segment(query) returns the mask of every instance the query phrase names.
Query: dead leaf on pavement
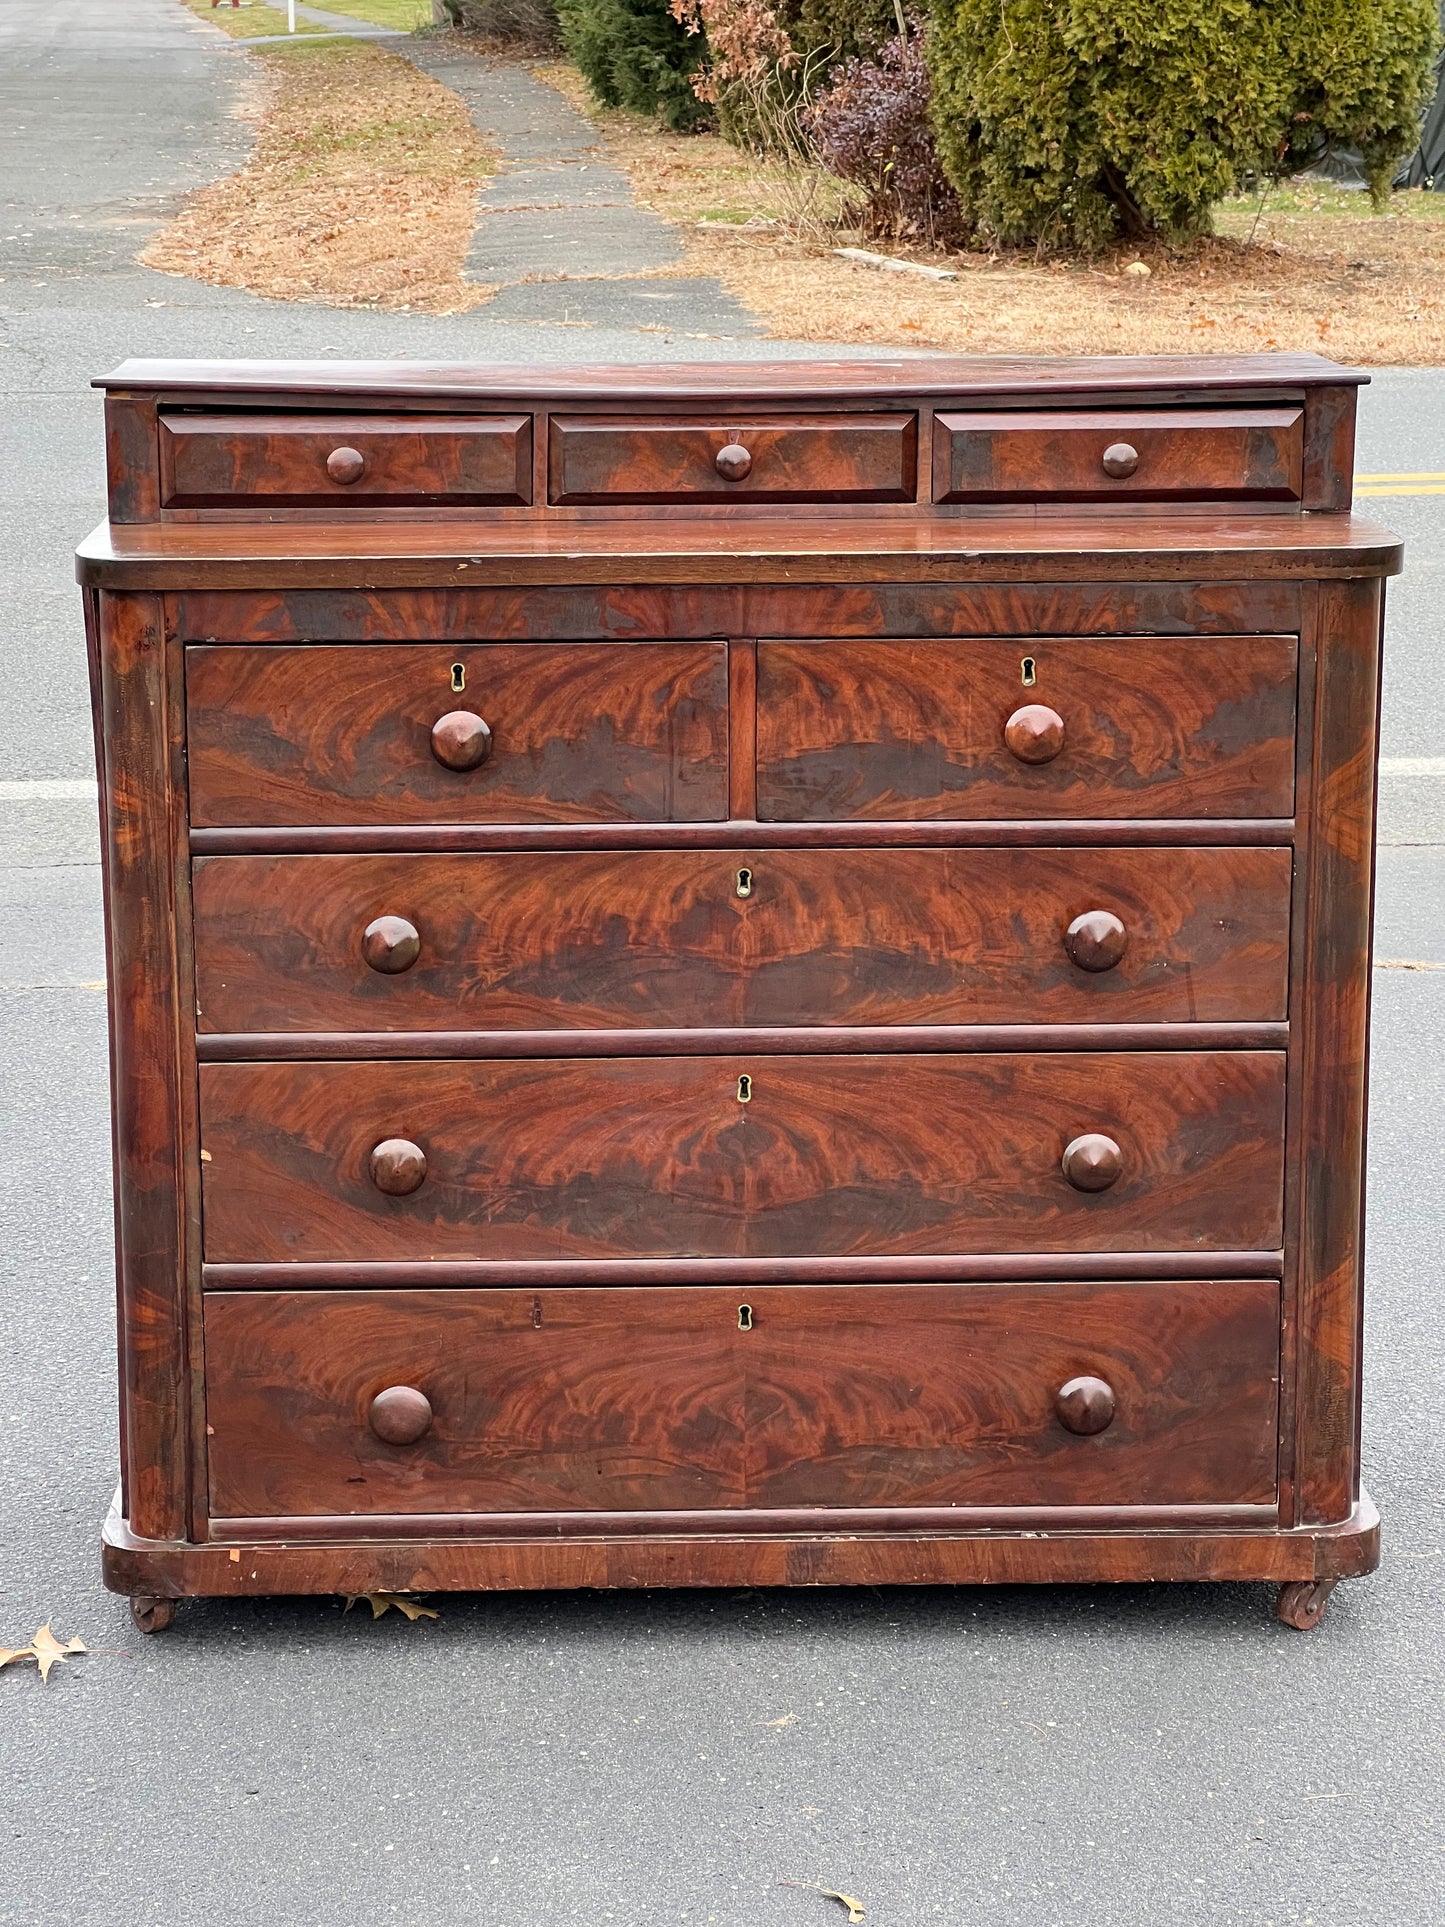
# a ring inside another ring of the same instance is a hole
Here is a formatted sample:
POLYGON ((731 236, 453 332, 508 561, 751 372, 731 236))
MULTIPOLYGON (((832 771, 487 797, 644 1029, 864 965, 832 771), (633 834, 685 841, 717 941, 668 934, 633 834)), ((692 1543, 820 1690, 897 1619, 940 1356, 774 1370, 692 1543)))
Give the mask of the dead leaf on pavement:
POLYGON ((18 1660, 34 1659, 43 1681, 47 1681, 51 1668, 58 1662, 66 1662, 70 1655, 89 1651, 77 1636, 63 1644, 55 1638, 48 1622, 35 1632, 31 1644, 19 1649, 0 1649, 0 1669, 18 1660))
POLYGON ((777 1719, 758 1722, 758 1724, 774 1729, 783 1728, 797 1722, 798 1716, 794 1713, 789 1713, 777 1719))
POLYGON ((380 1618, 389 1608, 395 1607, 413 1623, 422 1617, 439 1618, 437 1610, 420 1603, 410 1596, 384 1591, 377 1591, 347 1596, 345 1610, 349 1611, 363 1598, 371 1605, 374 1620, 380 1618))
POLYGON ((840 1903, 847 1911, 847 1916, 850 1923, 862 1922, 865 1917, 865 1910, 862 1902, 854 1897, 840 1891, 824 1889, 814 1883, 787 1881, 779 1881, 780 1886, 806 1889, 820 1893, 823 1897, 832 1899, 840 1903))

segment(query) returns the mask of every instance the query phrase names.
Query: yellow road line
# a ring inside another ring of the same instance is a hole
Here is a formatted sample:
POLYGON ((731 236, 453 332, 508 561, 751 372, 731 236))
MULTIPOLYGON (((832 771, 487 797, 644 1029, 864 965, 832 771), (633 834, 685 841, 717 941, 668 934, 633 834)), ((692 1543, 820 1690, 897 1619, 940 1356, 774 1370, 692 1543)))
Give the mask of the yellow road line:
POLYGON ((1356 497, 1399 497, 1445 495, 1445 482, 1431 485, 1371 486, 1356 487, 1354 493, 1356 497))
POLYGON ((1417 482, 1438 482, 1445 483, 1445 472, 1386 472, 1382 473, 1356 473, 1355 480, 1360 483, 1375 483, 1379 484, 1417 482))

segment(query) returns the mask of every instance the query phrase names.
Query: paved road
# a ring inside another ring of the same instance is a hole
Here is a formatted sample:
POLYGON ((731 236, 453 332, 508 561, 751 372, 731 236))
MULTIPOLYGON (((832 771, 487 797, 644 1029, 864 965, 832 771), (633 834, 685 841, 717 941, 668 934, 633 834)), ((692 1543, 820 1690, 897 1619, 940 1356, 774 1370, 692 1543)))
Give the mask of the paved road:
MULTIPOLYGON (((32 786, 83 782, 91 772, 82 647, 69 555, 100 507, 99 411, 84 382, 128 351, 551 357, 578 352, 575 331, 285 308, 154 276, 131 265, 139 237, 181 190, 226 168, 243 145, 230 111, 238 56, 166 0, 77 0, 60 10, 0 0, 0 678, 0 892, 5 1144, 0 1188, 0 1643, 17 1643, 46 1617, 102 1650, 51 1681, 0 1674, 0 1768, 6 1788, 0 1922, 15 1927, 260 1927, 596 1926, 826 1927, 842 1910, 794 1880, 858 1893, 870 1927, 1118 1927, 1181 1919, 1211 1927, 1428 1927, 1439 1918, 1445 1469, 1438 1150, 1445 1081, 1445 971, 1381 970, 1377 976, 1366 1472, 1389 1522, 1382 1574, 1340 1591, 1320 1632, 1304 1639, 1276 1628, 1265 1591, 1245 1588, 510 1597, 444 1600, 437 1623, 371 1622, 327 1600, 195 1605, 163 1640, 143 1642, 97 1579, 96 1534, 114 1479, 108 1184, 98 887, 87 803, 32 786)), ((1392 603, 1380 956, 1442 964, 1442 662, 1434 612, 1445 554, 1444 497, 1381 503, 1412 543, 1411 573, 1392 603)), ((1388 374, 1366 395, 1362 469, 1445 469, 1445 373, 1388 374)), ((588 334, 590 355, 656 356, 658 336, 588 334)), ((773 354, 775 344, 739 341, 668 352, 773 354)))

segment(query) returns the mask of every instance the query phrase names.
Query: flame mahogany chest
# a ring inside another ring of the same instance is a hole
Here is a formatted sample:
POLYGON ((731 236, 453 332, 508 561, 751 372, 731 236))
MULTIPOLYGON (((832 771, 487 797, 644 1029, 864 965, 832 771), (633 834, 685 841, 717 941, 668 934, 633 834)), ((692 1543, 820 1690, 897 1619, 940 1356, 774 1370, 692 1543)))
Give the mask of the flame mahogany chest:
POLYGON ((1363 1153, 1381 586, 1398 546, 1350 513, 1356 374, 1309 355, 1225 359, 953 360, 638 368, 128 362, 106 380, 110 518, 81 548, 102 793, 117 1181, 122 1487, 105 1532, 105 1578, 152 1630, 188 1595, 487 1588, 1241 1579, 1274 1582, 1288 1624, 1314 1625, 1336 1580, 1374 1566, 1379 1521, 1358 1484, 1363 1153))

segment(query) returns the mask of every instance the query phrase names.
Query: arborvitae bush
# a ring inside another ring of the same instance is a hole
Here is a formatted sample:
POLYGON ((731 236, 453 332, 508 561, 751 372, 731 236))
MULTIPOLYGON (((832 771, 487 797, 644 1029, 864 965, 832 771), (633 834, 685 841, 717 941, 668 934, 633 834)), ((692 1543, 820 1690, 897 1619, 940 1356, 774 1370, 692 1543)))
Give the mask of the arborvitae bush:
POLYGON ((1298 171, 1333 144, 1359 147, 1376 197, 1383 197, 1396 162, 1415 145, 1438 35, 1437 0, 932 0, 928 55, 934 81, 933 117, 942 161, 970 230, 988 240, 1096 250, 1115 236, 1157 232, 1174 239, 1209 231, 1211 204, 1246 183, 1298 171))
MULTIPOLYGON (((897 37, 899 29, 894 0, 789 0, 779 10, 798 48, 829 48, 838 57, 875 57, 887 42, 897 37)), ((919 12, 916 4, 906 8, 911 15, 919 12)))
POLYGON ((670 12, 668 0, 556 0, 564 45, 601 104, 656 116, 674 130, 692 130, 708 118, 710 110, 693 89, 692 76, 704 57, 705 42, 700 35, 689 34, 670 12))

